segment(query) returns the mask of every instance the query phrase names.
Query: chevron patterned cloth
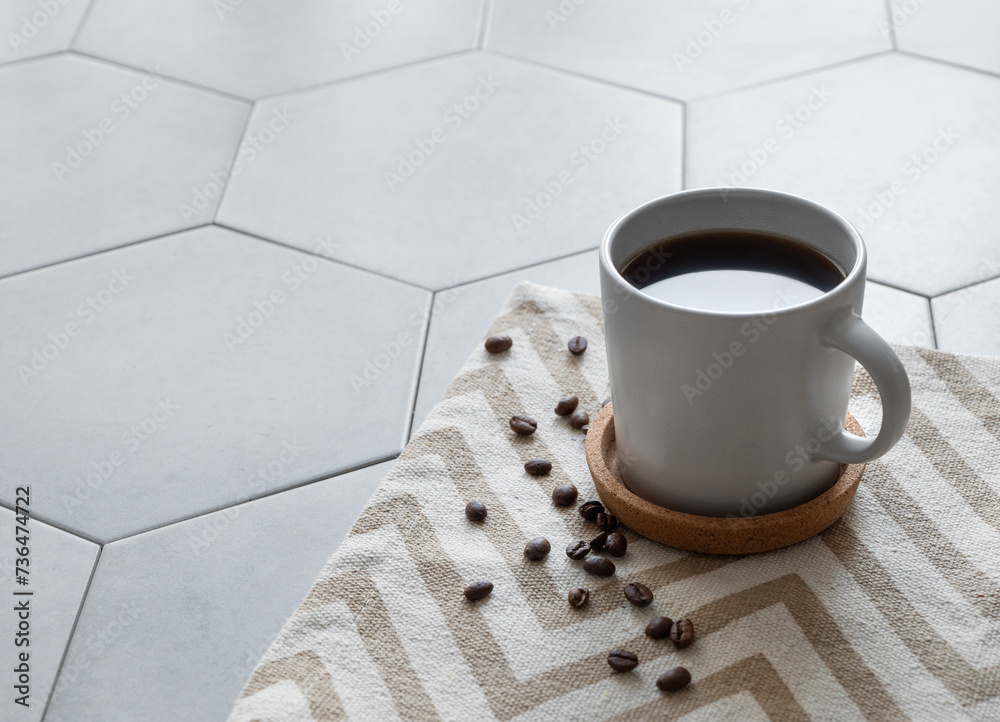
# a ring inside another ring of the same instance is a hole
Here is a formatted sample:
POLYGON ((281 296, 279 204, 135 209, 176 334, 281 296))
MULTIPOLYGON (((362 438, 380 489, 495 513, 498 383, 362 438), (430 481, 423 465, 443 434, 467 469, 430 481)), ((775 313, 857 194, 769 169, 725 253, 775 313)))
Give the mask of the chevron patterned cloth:
MULTIPOLYGON (((907 434, 891 453, 868 467, 851 508, 843 518, 817 537, 783 550, 741 558, 682 553, 627 532, 629 550, 611 579, 589 576, 562 552, 567 542, 596 534, 574 509, 556 508, 549 498, 554 485, 572 480, 584 500, 596 497, 584 456, 584 436, 551 412, 558 398, 574 392, 593 417, 608 391, 600 298, 524 284, 517 286, 491 331, 512 336, 512 350, 493 357, 479 347, 408 446, 250 678, 229 720, 478 720, 717 719, 935 720, 1000 719, 1000 360, 902 346, 897 349, 911 377, 915 405, 907 434), (685 650, 643 636, 644 625, 657 614, 694 620, 697 643, 685 650), (681 692, 660 693, 655 678, 677 664, 690 668, 694 682, 681 692), (656 594, 652 606, 638 609, 624 602, 622 584, 640 580, 656 594), (605 662, 610 648, 630 648, 641 660, 634 672, 615 674, 605 662), (541 563, 523 559, 524 542, 538 535, 550 539, 554 551, 541 563), (539 420, 536 434, 520 438, 509 431, 508 418, 520 412, 539 420), (468 603, 461 591, 479 578, 493 580, 494 592, 482 602, 468 603), (483 524, 468 523, 462 510, 470 499, 483 500, 490 513, 483 524), (539 456, 554 461, 550 476, 529 477, 522 464, 539 456), (591 589, 590 603, 579 610, 567 605, 567 592, 580 585, 591 589), (591 345, 583 356, 568 355, 565 340, 580 333, 591 345)), ((868 375, 858 372, 850 410, 871 434, 880 423, 881 405, 868 375)))

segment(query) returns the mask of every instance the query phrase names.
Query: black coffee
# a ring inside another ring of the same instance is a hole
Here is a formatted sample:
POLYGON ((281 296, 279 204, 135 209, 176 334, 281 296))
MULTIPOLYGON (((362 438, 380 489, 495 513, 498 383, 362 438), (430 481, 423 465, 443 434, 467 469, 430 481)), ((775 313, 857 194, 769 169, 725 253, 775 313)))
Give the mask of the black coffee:
POLYGON ((800 242, 769 234, 738 230, 708 230, 667 239, 648 248, 627 261, 621 270, 622 275, 634 286, 651 297, 684 307, 718 312, 763 312, 800 304, 816 298, 831 290, 845 279, 845 274, 838 264, 820 252, 800 242))

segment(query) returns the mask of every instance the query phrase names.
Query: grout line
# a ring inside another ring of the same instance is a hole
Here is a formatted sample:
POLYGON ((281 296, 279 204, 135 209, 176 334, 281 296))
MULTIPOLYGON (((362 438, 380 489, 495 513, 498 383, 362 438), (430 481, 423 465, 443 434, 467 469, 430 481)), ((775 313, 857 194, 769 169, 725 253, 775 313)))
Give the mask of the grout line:
POLYGON ((931 296, 925 296, 931 299, 939 298, 963 290, 968 289, 1000 279, 1000 274, 992 276, 978 279, 974 281, 945 290, 931 296))
POLYGON ((677 98, 641 88, 625 85, 617 82, 588 75, 578 72, 519 57, 493 49, 483 49, 484 54, 497 56, 539 69, 543 69, 552 72, 557 73, 626 91, 644 95, 663 101, 678 103, 685 102, 677 98))
POLYGON ((428 309, 426 324, 423 335, 423 344, 421 350, 419 361, 417 365, 411 410, 409 415, 407 427, 403 440, 404 446, 409 443, 413 432, 413 426, 416 408, 418 400, 425 358, 429 341, 430 330, 434 315, 433 311, 435 302, 439 292, 434 292, 431 297, 428 309))
MULTIPOLYGON (((92 543, 99 546, 104 544, 100 539, 91 536, 83 532, 69 528, 62 524, 44 516, 38 515, 32 511, 30 518, 55 529, 92 543)), ((0 502, 0 507, 16 513, 15 509, 4 502, 0 502)))
POLYGON ((318 258, 328 262, 349 268, 385 279, 409 286, 422 291, 433 293, 435 290, 413 282, 391 276, 385 273, 369 269, 358 265, 301 248, 292 244, 258 235, 248 231, 216 221, 213 225, 248 237, 256 240, 276 245, 282 248, 318 258))
POLYGON ((0 282, 17 277, 53 268, 78 261, 109 253, 133 246, 162 239, 173 235, 208 227, 213 224, 209 222, 195 226, 176 229, 158 235, 124 243, 119 245, 52 262, 35 267, 19 271, 0 277, 0 282))
POLYGON ((563 255, 544 260, 531 263, 513 269, 505 270, 494 273, 436 290, 435 293, 441 292, 472 285, 506 275, 520 272, 580 255, 591 252, 600 248, 598 245, 580 250, 567 253, 563 255))
POLYGON ((226 168, 226 176, 225 185, 220 194, 213 213, 211 222, 215 223, 220 210, 229 188, 234 169, 235 169, 244 143, 248 135, 252 117, 257 106, 257 102, 255 100, 249 108, 243 128, 238 140, 231 163, 226 168))
POLYGON ((867 276, 866 281, 891 288, 912 295, 924 298, 929 300, 932 297, 924 293, 921 293, 900 285, 869 276, 867 276))
POLYGON ((332 474, 322 474, 278 489, 274 489, 253 497, 227 503, 158 524, 105 542, 103 546, 116 543, 162 529, 176 525, 225 510, 254 502, 314 484, 318 482, 335 479, 345 475, 396 459, 403 452, 399 451, 379 457, 371 461, 361 463, 344 469, 332 474))
POLYGON ((898 46, 892 12, 891 0, 884 0, 884 4, 886 15, 886 20, 889 31, 889 37, 893 51, 898 50, 898 46))
POLYGON ((48 59, 67 54, 67 51, 52 51, 54 52, 45 53, 38 55, 25 57, 7 61, 0 64, 0 71, 4 71, 10 68, 27 64, 36 61, 48 59))
POLYGON ((935 322, 934 317, 933 305, 932 304, 931 299, 927 299, 932 335, 932 342, 935 349, 939 349, 935 322))
POLYGON ((482 19, 477 46, 479 50, 484 49, 489 27, 490 20, 492 19, 493 5, 493 0, 483 0, 483 6, 482 19))
POLYGON ((87 7, 82 15, 78 25, 66 47, 67 50, 72 50, 79 37, 80 34, 85 24, 89 18, 89 16, 97 0, 90 0, 87 7))
POLYGON ((154 73, 164 80, 184 87, 221 97, 244 104, 253 104, 253 100, 221 90, 201 85, 197 83, 172 76, 166 71, 153 70, 149 68, 140 68, 130 64, 94 55, 84 51, 72 49, 67 52, 102 64, 145 74, 154 73))
POLYGON ((62 669, 68 656, 68 652, 72 643, 78 625, 103 552, 103 544, 99 549, 96 557, 69 634, 67 640, 63 653, 61 657, 54 676, 52 686, 43 709, 41 720, 44 721, 53 698, 61 675, 62 669))
POLYGON ((898 54, 930 62, 980 74, 994 79, 1000 77, 1000 73, 962 64, 952 61, 925 55, 907 50, 899 50, 898 54))

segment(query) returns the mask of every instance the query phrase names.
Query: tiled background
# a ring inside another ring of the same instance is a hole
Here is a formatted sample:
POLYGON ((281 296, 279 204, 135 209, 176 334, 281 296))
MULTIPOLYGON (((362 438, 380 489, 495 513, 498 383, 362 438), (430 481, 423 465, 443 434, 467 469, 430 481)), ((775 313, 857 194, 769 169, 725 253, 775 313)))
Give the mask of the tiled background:
MULTIPOLYGON (((666 3, 656 0, 298 0, 6 0, 0 14, 0 421, 0 595, 13 590, 14 488, 32 488, 33 687, 31 709, 14 708, 5 682, 0 718, 23 720, 223 720, 250 671, 404 445, 484 332, 512 286, 521 279, 597 293, 596 247, 611 220, 644 200, 684 188, 724 184, 762 186, 798 193, 832 206, 860 226, 872 253, 866 318, 889 340, 972 353, 1000 353, 1000 5, 990 0, 728 0, 666 3)), ((0 612, 0 661, 8 669, 15 616, 0 612)))

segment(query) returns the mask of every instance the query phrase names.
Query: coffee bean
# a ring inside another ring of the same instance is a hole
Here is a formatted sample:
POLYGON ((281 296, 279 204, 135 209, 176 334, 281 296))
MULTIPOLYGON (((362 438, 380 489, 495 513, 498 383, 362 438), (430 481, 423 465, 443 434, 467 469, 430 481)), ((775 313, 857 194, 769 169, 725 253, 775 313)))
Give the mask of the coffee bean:
POLYGON ((604 549, 607 538, 607 533, 602 531, 595 538, 590 541, 589 545, 592 551, 600 551, 604 549))
POLYGON ((481 501, 474 500, 467 503, 465 510, 466 517, 471 521, 478 522, 486 518, 487 514, 487 510, 485 506, 481 501))
POLYGON ((608 512, 603 513, 599 513, 596 518, 595 521, 597 525, 601 530, 611 532, 616 529, 618 522, 617 518, 612 514, 608 512))
POLYGON ((569 593, 568 597, 568 601, 571 606, 575 608, 579 608, 583 606, 588 602, 590 594, 588 589, 582 588, 576 588, 569 593))
POLYGON ((688 685, 691 681, 691 674, 685 667, 676 667, 669 670, 658 677, 656 684, 659 689, 665 691, 674 691, 682 688, 688 685))
POLYGON ((506 335, 495 335, 486 339, 485 343, 485 347, 488 352, 492 354, 496 354, 506 351, 512 347, 512 340, 510 336, 506 335))
POLYGON ((637 582, 628 582, 624 588, 624 595, 631 604, 637 607, 645 607, 650 605, 653 600, 653 594, 649 588, 642 584, 637 582))
POLYGON ((588 343, 586 338, 581 336, 575 336, 569 340, 567 346, 570 352, 574 355, 580 355, 586 351, 588 343))
POLYGON ((627 548, 627 539, 621 533, 613 532, 608 535, 605 548, 610 555, 614 557, 621 557, 625 555, 627 548))
POLYGON ((516 415, 511 418, 509 423, 512 430, 519 435, 530 435, 534 433, 537 427, 537 422, 532 418, 522 415, 516 415))
POLYGON ((591 549, 588 542, 584 540, 581 540, 572 542, 567 546, 566 553, 569 558, 576 560, 580 560, 585 558, 590 553, 591 549))
POLYGON ((464 592, 465 597, 471 601, 477 601, 482 599, 489 595, 493 590, 493 586, 492 582, 483 580, 484 581, 478 581, 468 586, 464 592))
POLYGON ((598 576, 612 576, 615 572, 615 564, 608 559, 600 556, 588 556, 584 561, 583 566, 584 570, 589 573, 598 576))
POLYGON ((553 502, 558 506, 564 507, 572 505, 576 500, 578 496, 578 489, 571 483, 565 483, 554 487, 552 494, 553 502))
POLYGON ((538 537, 528 542, 524 550, 524 555, 527 559, 537 561, 545 558, 550 551, 551 547, 549 541, 542 537, 538 537))
POLYGON ((578 429, 582 428, 584 426, 589 424, 589 414, 585 411, 581 409, 577 409, 570 415, 569 420, 571 426, 578 429))
POLYGON ((556 415, 563 416, 567 416, 573 412, 577 408, 579 401, 577 395, 570 395, 560 399, 555 408, 556 415))
POLYGON ((546 459, 534 459, 525 463, 524 466, 525 470, 530 474, 534 476, 539 476, 546 475, 551 471, 552 463, 546 459))
POLYGON ((587 501, 582 504, 579 509, 580 515, 585 519, 592 522, 596 520, 598 514, 604 512, 604 507, 602 503, 598 501, 587 501))
POLYGON ((694 642, 695 638, 694 626, 690 619, 682 619, 674 622, 671 628, 670 635, 670 639, 676 648, 680 649, 688 647, 694 642))
POLYGON ((663 639, 669 636, 673 622, 669 617, 659 616, 650 621, 645 628, 645 632, 646 636, 655 639, 663 639))
POLYGON ((607 396, 602 403, 602 408, 608 405, 612 400, 612 396, 607 396))
POLYGON ((622 649, 616 649, 609 652, 607 660, 609 665, 617 672, 625 672, 634 669, 638 664, 638 658, 636 654, 630 651, 622 649))
POLYGON ((580 429, 585 434, 589 433, 590 424, 584 424, 580 429))

